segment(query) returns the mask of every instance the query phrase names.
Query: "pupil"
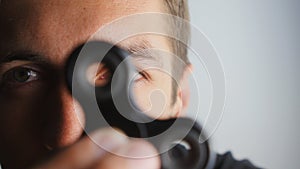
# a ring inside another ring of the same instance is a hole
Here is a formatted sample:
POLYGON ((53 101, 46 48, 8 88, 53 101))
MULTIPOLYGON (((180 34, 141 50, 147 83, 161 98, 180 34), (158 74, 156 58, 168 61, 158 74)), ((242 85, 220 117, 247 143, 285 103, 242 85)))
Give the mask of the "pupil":
POLYGON ((29 79, 31 74, 29 70, 25 69, 19 69, 15 71, 14 71, 13 75, 14 79, 18 82, 25 82, 29 79))

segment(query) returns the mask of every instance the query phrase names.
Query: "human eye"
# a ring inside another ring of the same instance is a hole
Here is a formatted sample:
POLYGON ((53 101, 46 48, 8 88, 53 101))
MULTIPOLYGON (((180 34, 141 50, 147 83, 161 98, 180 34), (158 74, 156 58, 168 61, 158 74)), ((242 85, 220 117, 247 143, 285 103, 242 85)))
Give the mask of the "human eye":
POLYGON ((23 66, 20 66, 12 68, 4 72, 1 76, 1 87, 8 88, 14 88, 21 87, 25 85, 28 85, 33 82, 37 80, 39 80, 40 73, 37 69, 27 65, 23 66))
POLYGON ((104 64, 100 64, 94 63, 96 64, 93 64, 87 69, 86 76, 89 83, 98 87, 102 87, 106 85, 110 80, 112 75, 111 76, 111 72, 108 67, 104 64))
POLYGON ((136 73, 134 80, 136 83, 139 82, 150 82, 151 78, 150 74, 148 72, 144 70, 137 70, 136 73))

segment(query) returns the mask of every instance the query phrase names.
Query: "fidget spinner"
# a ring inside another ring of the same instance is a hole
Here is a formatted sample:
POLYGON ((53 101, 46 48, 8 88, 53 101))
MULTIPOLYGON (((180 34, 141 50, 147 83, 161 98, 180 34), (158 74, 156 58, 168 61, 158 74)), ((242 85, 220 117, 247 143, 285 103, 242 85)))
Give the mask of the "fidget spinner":
POLYGON ((213 164, 212 154, 207 141, 201 142, 201 136, 202 128, 194 120, 187 118, 174 118, 166 120, 153 119, 141 111, 135 101, 132 91, 132 80, 136 71, 135 67, 130 61, 130 53, 118 47, 108 43, 100 41, 91 41, 79 46, 71 55, 68 61, 66 70, 68 86, 74 98, 78 100, 85 113, 86 119, 85 131, 90 132, 98 128, 109 126, 120 129, 130 137, 146 139, 155 146, 160 154, 162 165, 162 169, 197 169, 212 168, 213 164), (106 66, 111 75, 106 83, 98 86, 90 82, 87 77, 87 71, 93 65, 99 65, 100 63, 106 66))

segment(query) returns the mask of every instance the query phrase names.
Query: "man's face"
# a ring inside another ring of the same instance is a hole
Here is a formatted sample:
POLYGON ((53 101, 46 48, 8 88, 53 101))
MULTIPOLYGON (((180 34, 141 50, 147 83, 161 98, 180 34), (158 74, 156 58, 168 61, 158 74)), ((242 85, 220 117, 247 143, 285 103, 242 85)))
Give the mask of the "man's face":
MULTIPOLYGON (((0 38, 0 52, 0 106, 1 110, 0 117, 0 162, 5 165, 20 168, 29 165, 46 156, 50 150, 55 150, 70 145, 78 140, 83 135, 83 129, 80 122, 84 123, 84 113, 81 109, 79 104, 74 104, 72 97, 67 89, 64 72, 66 60, 77 46, 84 43, 91 35, 104 25, 120 17, 143 12, 164 12, 162 2, 158 0, 133 0, 129 1, 117 0, 92 0, 88 1, 74 0, 54 0, 46 1, 24 0, 12 0, 8 1, 2 0, 0 7, 0 38)), ((167 118, 173 116, 180 112, 179 103, 171 104, 171 77, 165 73, 155 69, 145 71, 147 78, 142 77, 135 85, 134 90, 138 103, 142 109, 146 110, 150 109, 151 103, 149 96, 153 90, 158 89, 165 93, 165 108, 161 114, 148 114, 154 117, 167 118)), ((151 35, 141 37, 155 48, 170 51, 169 44, 165 38, 151 35)), ((170 63, 170 58, 164 58, 163 61, 170 63)), ((113 32, 109 37, 114 38, 113 32)), ((125 48, 127 43, 123 43, 125 48)))

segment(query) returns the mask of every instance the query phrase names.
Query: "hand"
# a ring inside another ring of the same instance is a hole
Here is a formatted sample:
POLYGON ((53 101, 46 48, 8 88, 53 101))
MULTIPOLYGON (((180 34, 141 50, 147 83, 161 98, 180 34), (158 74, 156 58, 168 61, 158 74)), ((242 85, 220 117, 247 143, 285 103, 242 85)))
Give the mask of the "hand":
POLYGON ((141 169, 139 168, 148 169, 160 169, 160 163, 159 156, 145 157, 151 155, 157 154, 156 149, 149 143, 144 140, 140 139, 128 139, 120 134, 116 134, 112 129, 102 129, 90 135, 91 138, 88 137, 84 138, 77 143, 67 149, 48 161, 34 168, 35 169, 88 169, 141 169), (132 157, 143 157, 144 155, 145 158, 129 158, 132 157), (124 155, 122 156, 118 156, 113 153, 124 155))

